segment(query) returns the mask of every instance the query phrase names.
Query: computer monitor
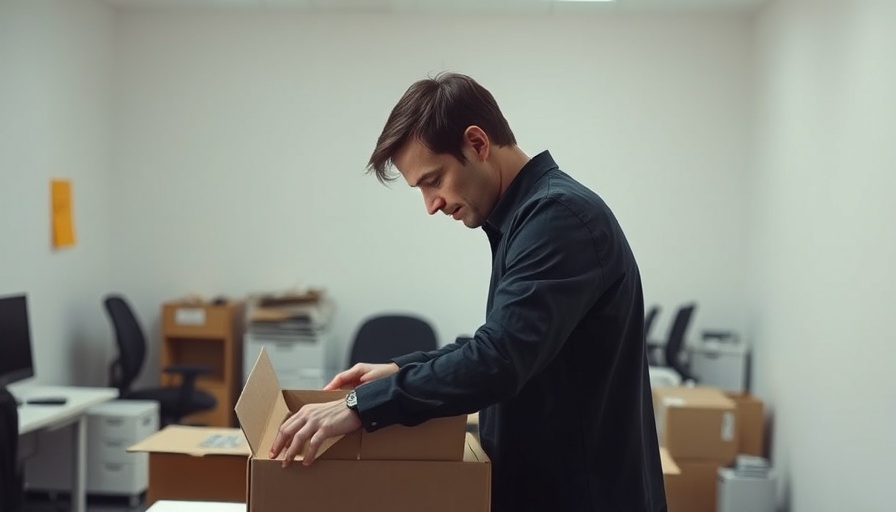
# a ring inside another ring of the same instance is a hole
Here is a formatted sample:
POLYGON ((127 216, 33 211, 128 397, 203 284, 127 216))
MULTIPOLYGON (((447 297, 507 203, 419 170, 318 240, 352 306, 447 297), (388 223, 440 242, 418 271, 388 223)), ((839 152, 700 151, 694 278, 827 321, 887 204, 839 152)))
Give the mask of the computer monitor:
POLYGON ((25 295, 0 297, 0 389, 4 388, 9 384, 29 378, 34 376, 32 349, 27 304, 27 299, 25 295))

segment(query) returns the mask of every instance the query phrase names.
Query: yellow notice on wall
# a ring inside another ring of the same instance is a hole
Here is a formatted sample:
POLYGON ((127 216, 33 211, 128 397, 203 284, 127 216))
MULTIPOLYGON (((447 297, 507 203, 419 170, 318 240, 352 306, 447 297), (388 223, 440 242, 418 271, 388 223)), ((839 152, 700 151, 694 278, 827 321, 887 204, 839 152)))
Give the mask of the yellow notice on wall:
POLYGON ((62 247, 71 246, 75 244, 74 226, 72 212, 72 189, 70 180, 56 179, 51 181, 51 204, 53 247, 62 247))

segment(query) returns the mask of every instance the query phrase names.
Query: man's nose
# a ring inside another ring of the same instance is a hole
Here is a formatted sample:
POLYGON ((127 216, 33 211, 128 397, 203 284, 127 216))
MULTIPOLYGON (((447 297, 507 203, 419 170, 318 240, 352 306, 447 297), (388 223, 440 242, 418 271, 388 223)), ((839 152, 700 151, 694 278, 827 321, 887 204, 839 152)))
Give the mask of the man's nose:
POLYGON ((426 205, 428 214, 432 215, 444 208, 446 203, 443 199, 437 196, 433 196, 426 200, 426 205))

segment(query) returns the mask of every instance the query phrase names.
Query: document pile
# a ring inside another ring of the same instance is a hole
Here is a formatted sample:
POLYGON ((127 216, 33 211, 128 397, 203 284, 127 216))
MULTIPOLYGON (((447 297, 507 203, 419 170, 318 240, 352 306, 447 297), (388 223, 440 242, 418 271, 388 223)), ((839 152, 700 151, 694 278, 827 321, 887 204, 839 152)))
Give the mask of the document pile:
POLYGON ((732 467, 738 476, 758 478, 766 478, 770 472, 771 468, 767 459, 760 457, 748 455, 738 455, 732 467))
POLYGON ((300 335, 313 336, 327 329, 331 320, 333 309, 331 301, 326 297, 323 291, 314 289, 302 292, 290 292, 278 295, 266 294, 251 296, 248 305, 246 313, 246 328, 249 333, 269 335, 300 335))

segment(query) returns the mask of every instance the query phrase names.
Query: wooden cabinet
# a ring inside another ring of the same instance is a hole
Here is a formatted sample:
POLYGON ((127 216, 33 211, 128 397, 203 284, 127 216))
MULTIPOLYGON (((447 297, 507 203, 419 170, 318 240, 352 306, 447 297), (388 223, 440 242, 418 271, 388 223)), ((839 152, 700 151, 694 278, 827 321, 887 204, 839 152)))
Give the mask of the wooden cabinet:
MULTIPOLYGON (((237 426, 234 407, 241 389, 242 365, 242 347, 244 315, 244 302, 232 301, 221 304, 171 301, 162 304, 162 318, 161 363, 162 369, 172 364, 189 364, 209 366, 213 371, 197 378, 197 387, 215 396, 218 405, 212 410, 187 416, 183 423, 225 427, 237 426)), ((179 385, 180 376, 163 373, 161 379, 164 386, 179 385)))

